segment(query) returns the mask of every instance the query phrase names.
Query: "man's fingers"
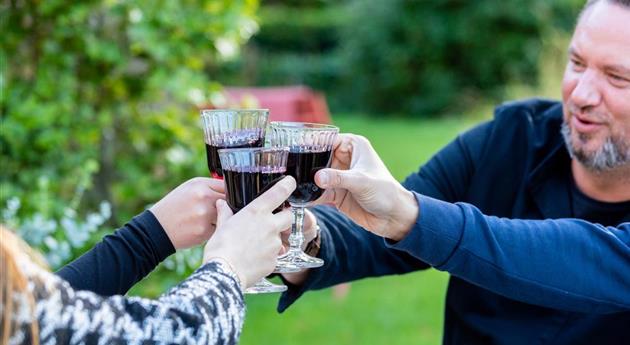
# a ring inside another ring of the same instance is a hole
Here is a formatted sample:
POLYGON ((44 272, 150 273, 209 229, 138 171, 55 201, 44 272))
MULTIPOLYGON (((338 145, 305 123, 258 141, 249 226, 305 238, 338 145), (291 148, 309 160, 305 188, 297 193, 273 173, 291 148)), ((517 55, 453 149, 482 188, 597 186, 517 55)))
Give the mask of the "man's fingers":
POLYGON ((208 178, 209 182, 208 182, 210 189, 219 193, 224 194, 225 192, 225 183, 223 180, 215 179, 208 178))
POLYGON ((331 189, 326 189, 320 197, 316 200, 310 203, 309 206, 321 205, 334 204, 335 199, 337 190, 331 189))
POLYGON ((288 241, 290 234, 291 229, 289 228, 287 229, 282 231, 281 234, 281 239, 283 243, 284 244, 288 244, 288 241))
POLYGON ((315 182, 320 188, 329 189, 337 188, 346 189, 354 193, 359 191, 364 188, 367 181, 366 177, 364 174, 357 171, 330 169, 322 169, 315 174, 315 182))
POLYGON ((294 178, 290 176, 286 176, 267 191, 251 202, 245 208, 249 208, 270 211, 274 210, 285 202, 291 194, 296 189, 296 183, 294 178))
POLYGON ((344 169, 349 169, 352 157, 352 135, 348 134, 339 134, 333 146, 333 158, 331 164, 331 168, 344 169))
POLYGON ((221 199, 220 199, 216 201, 217 219, 216 224, 216 228, 220 228, 222 224, 230 218, 233 214, 232 210, 230 208, 225 200, 221 199))
POLYGON ((303 223, 304 225, 304 229, 308 229, 313 226, 316 221, 315 219, 315 215, 310 211, 311 210, 305 209, 305 214, 303 223))
POLYGON ((287 209, 280 212, 274 215, 273 215, 276 228, 279 234, 283 232, 292 225, 293 216, 291 211, 287 209))

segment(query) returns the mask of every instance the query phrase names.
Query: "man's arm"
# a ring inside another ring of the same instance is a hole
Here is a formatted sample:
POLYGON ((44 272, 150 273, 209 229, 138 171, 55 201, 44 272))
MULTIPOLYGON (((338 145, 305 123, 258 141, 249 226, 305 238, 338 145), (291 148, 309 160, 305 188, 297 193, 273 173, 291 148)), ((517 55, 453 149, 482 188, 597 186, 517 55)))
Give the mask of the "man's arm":
POLYGON ((322 258, 325 262, 323 267, 308 270, 304 276, 306 280, 293 285, 288 279, 283 279, 290 289, 281 296, 277 310, 282 313, 304 293, 309 290, 321 289, 345 282, 352 281, 368 277, 374 277, 393 274, 403 274, 409 272, 429 268, 427 264, 406 253, 388 249, 382 238, 366 231, 351 220, 330 206, 318 206, 310 209, 317 218, 317 222, 321 229, 321 247, 317 256, 322 258))
POLYGON ((546 307, 584 313, 606 313, 630 310, 630 223, 624 223, 616 227, 607 227, 575 219, 545 220, 513 220, 484 215, 475 207, 466 203, 451 204, 416 194, 419 207, 418 221, 404 239, 396 243, 387 241, 390 247, 408 253, 440 270, 446 271, 467 281, 509 298, 546 307))
MULTIPOLYGON (((307 290, 320 289, 344 282, 370 277, 404 273, 429 268, 427 264, 416 258, 388 249, 381 237, 367 231, 338 210, 327 206, 318 206, 311 209, 315 215, 321 228, 321 248, 318 256, 326 261, 323 267, 309 270, 305 273, 297 273, 297 279, 284 279, 285 283, 289 286, 289 290, 281 297, 278 310, 282 311, 286 309, 307 290)), ((403 184, 404 188, 440 199, 451 201, 461 200, 467 192, 468 182, 475 169, 475 164, 485 148, 485 142, 492 127, 492 121, 481 125, 459 136, 440 151, 416 173, 411 174, 403 184)))

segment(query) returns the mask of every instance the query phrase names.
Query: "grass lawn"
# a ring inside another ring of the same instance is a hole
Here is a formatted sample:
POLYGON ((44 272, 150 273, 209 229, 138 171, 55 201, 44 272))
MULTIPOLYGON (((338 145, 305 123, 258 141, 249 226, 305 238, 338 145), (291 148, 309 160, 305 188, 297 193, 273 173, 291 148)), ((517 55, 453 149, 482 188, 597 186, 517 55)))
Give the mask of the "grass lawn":
MULTIPOLYGON (((247 296, 248 311, 241 344, 383 344, 437 344, 441 342, 444 300, 448 275, 434 269, 405 275, 366 279, 352 283, 346 298, 334 299, 331 289, 307 293, 283 314, 276 313, 277 295, 247 296)), ((412 172, 459 133, 473 125, 476 120, 450 119, 417 120, 403 119, 380 119, 344 115, 335 117, 335 123, 344 132, 351 132, 364 135, 370 140, 396 178, 401 179, 412 172)))

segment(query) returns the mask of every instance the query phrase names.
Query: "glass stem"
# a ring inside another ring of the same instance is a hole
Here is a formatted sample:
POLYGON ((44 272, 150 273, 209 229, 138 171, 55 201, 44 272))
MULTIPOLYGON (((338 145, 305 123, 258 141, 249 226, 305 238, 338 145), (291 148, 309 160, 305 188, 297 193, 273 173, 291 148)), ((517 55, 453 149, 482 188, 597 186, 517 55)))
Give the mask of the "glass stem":
POLYGON ((291 233, 289 237, 290 251, 300 251, 304 240, 303 232, 303 224, 305 211, 303 207, 292 207, 292 211, 294 219, 291 230, 291 233))

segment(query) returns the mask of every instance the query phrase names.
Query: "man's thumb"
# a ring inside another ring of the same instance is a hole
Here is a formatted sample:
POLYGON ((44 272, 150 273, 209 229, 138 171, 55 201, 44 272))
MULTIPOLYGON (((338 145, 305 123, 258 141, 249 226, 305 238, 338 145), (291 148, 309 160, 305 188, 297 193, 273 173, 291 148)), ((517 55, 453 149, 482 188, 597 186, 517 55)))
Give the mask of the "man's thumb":
POLYGON ((216 226, 218 228, 233 215, 232 211, 225 200, 221 199, 216 200, 217 217, 216 226))
POLYGON ((323 169, 316 173, 315 180, 318 186, 325 189, 338 188, 346 189, 352 192, 359 191, 362 185, 366 184, 366 181, 363 174, 357 173, 356 171, 331 169, 323 169))

